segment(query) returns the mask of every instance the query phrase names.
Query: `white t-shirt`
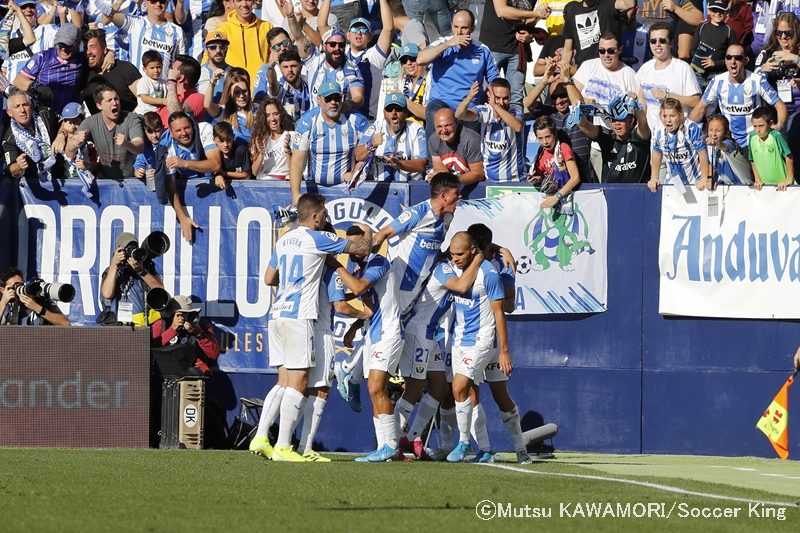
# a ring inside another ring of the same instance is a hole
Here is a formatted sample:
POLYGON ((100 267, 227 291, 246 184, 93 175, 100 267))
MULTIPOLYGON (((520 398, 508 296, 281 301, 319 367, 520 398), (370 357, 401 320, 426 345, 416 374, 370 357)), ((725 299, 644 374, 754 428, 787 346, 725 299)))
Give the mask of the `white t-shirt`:
MULTIPOLYGON (((603 108, 607 108, 612 99, 616 96, 632 92, 638 94, 639 86, 635 71, 626 65, 615 71, 610 71, 603 66, 600 58, 594 58, 581 64, 574 76, 574 80, 581 83, 583 87, 581 92, 584 99, 587 103, 595 103, 603 108)), ((604 125, 610 128, 609 124, 604 125)))
MULTIPOLYGON (((637 73, 636 77, 644 93, 647 106, 647 120, 649 128, 654 131, 661 125, 659 115, 661 101, 653 96, 652 89, 657 88, 682 96, 701 95, 700 88, 693 70, 686 62, 673 58, 665 68, 659 70, 655 68, 656 60, 652 59, 644 64, 637 73)), ((688 117, 690 109, 684 109, 684 115, 688 117)))
POLYGON ((294 132, 289 131, 285 131, 276 139, 270 138, 265 149, 261 167, 256 175, 256 179, 261 180, 286 179, 289 173, 289 163, 286 154, 286 139, 291 137, 294 132))
POLYGON ((142 115, 148 112, 159 110, 156 106, 149 104, 143 102, 139 96, 146 95, 156 98, 166 98, 166 86, 162 80, 154 80, 146 76, 142 76, 137 82, 136 93, 138 104, 135 110, 135 113, 142 115))

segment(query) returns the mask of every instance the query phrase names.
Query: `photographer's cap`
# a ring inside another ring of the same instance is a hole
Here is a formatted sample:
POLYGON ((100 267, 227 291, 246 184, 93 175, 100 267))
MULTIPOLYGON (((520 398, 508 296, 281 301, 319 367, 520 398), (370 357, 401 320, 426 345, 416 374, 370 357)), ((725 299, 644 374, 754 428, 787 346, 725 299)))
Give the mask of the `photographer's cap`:
POLYGON ((178 295, 173 297, 173 299, 179 307, 176 311, 187 313, 192 312, 200 312, 202 309, 202 307, 193 307, 193 302, 189 296, 182 295, 178 295))
POLYGON ((132 234, 127 232, 123 232, 117 237, 116 242, 116 248, 125 248, 131 243, 138 243, 137 238, 132 234))
POLYGON ((57 44, 61 44, 72 47, 78 44, 80 40, 80 30, 73 24, 66 24, 61 26, 56 33, 54 41, 57 44))
POLYGON ((82 115, 82 106, 75 102, 68 102, 64 107, 61 112, 61 120, 69 120, 74 119, 82 115))

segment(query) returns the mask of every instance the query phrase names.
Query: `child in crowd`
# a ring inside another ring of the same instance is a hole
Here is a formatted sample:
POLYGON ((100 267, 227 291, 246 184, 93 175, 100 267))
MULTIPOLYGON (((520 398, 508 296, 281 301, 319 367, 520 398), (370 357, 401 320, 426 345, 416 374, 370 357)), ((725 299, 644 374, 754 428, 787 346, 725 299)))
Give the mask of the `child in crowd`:
POLYGON ((553 207, 562 202, 580 182, 580 175, 573 151, 568 142, 562 142, 558 136, 558 130, 552 118, 548 116, 541 116, 535 121, 533 127, 540 146, 529 175, 527 181, 539 187, 542 192, 548 195, 541 204, 541 208, 553 207))
POLYGON ((731 136, 728 118, 720 114, 715 114, 708 118, 706 142, 711 174, 707 179, 696 182, 698 190, 711 189, 717 184, 732 185, 753 183, 750 171, 750 164, 746 157, 737 147, 731 136))
POLYGON ((95 177, 89 169, 85 160, 86 152, 93 151, 93 155, 96 160, 96 152, 92 143, 88 143, 81 149, 77 150, 75 158, 68 157, 66 151, 67 144, 71 142, 76 145, 82 145, 84 138, 88 135, 88 131, 77 132, 84 119, 83 109, 82 105, 76 102, 70 102, 64 106, 61 112, 61 123, 58 133, 51 146, 54 154, 63 154, 65 165, 65 172, 68 178, 79 179, 82 183, 82 190, 88 197, 92 198, 91 188, 95 177))
POLYGON ((725 61, 725 52, 730 44, 736 41, 736 37, 733 31, 725 22, 728 14, 729 0, 708 0, 708 20, 700 24, 695 30, 693 45, 691 53, 692 61, 691 65, 697 73, 697 79, 701 89, 705 88, 712 77, 726 70, 725 61))
POLYGON ((776 185, 778 190, 785 191, 787 186, 794 183, 792 154, 782 134, 772 128, 776 118, 772 109, 763 105, 754 110, 752 116, 752 124, 754 131, 750 133, 748 140, 748 152, 754 177, 754 188, 760 191, 764 184, 771 185, 776 185))
POLYGON ((166 105, 166 87, 161 77, 163 66, 163 60, 161 54, 155 50, 148 50, 142 55, 143 75, 137 82, 135 92, 139 103, 135 110, 137 114, 143 115, 148 112, 152 111, 156 111, 161 107, 166 105))
POLYGON ((157 166, 155 153, 164 129, 163 124, 158 114, 154 110, 144 114, 142 118, 142 124, 146 139, 143 152, 137 155, 133 165, 135 178, 147 179, 148 190, 154 190, 154 173, 157 166))
POLYGON ((676 186, 693 184, 700 180, 706 180, 710 174, 706 145, 702 130, 698 124, 685 119, 681 103, 676 98, 666 98, 661 106, 660 115, 662 126, 657 130, 653 139, 651 157, 651 177, 647 184, 651 191, 655 193, 659 184, 676 184, 678 179, 682 182, 676 186), (659 180, 662 159, 666 160, 666 174, 663 181, 659 180))
POLYGON ((226 189, 230 179, 248 179, 252 178, 251 169, 251 162, 248 147, 246 143, 235 139, 232 125, 227 122, 219 122, 213 126, 213 139, 220 152, 222 161, 222 169, 214 173, 214 182, 217 187, 222 190, 226 189))

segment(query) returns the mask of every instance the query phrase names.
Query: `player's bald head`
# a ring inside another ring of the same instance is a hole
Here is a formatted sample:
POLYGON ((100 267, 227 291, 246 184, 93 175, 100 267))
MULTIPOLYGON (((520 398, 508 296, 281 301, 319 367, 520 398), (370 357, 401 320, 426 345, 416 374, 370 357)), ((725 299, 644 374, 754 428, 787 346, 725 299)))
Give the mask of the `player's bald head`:
POLYGON ((465 231, 459 231, 452 236, 450 248, 467 249, 475 245, 473 238, 465 231))

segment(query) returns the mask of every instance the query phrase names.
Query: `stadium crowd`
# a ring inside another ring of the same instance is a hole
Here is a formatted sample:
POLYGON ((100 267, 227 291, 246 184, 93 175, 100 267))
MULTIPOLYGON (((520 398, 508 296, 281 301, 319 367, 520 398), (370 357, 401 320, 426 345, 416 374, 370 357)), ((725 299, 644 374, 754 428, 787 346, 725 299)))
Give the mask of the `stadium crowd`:
MULTIPOLYGON (((378 448, 363 460, 386 461, 404 447, 423 459, 422 432, 438 409, 451 438, 458 428, 459 444, 445 456, 452 461, 464 460, 472 434, 480 448, 475 460, 493 460, 476 386, 486 379, 521 462, 528 462, 517 409, 505 385, 512 368, 503 315, 513 288, 513 261, 482 226, 452 237, 449 261, 437 258, 438 249, 424 244, 441 241, 461 187, 484 181, 503 183, 529 181, 546 193, 542 208, 558 208, 582 182, 668 184, 712 189, 716 184, 793 185, 796 165, 791 149, 800 137, 798 73, 800 66, 800 6, 785 1, 699 0, 492 0, 488 2, 393 0, 49 0, 11 0, 0 24, 1 89, 6 97, 2 139, 6 175, 41 185, 67 176, 81 180, 88 196, 96 179, 138 179, 175 210, 185 240, 192 242, 196 227, 175 180, 203 179, 225 191, 235 179, 285 180, 297 207, 300 226, 280 237, 264 281, 279 288, 269 319, 270 364, 281 369, 278 384, 269 392, 251 451, 274 459, 323 461, 310 447, 332 382, 327 371, 329 328, 326 306, 358 320, 345 342, 367 320, 365 354, 338 364, 336 374, 341 394, 352 403, 360 377, 368 378, 378 448), (368 227, 354 225, 343 240, 325 233, 324 197, 301 193, 304 179, 326 187, 366 180, 386 181, 429 180, 432 199, 410 208, 374 237, 368 227), (447 378, 437 339, 444 303, 454 306, 452 388, 447 378), (393 405, 388 396, 388 379, 398 368, 408 381, 403 397, 393 405), (400 237, 399 253, 391 261, 370 252, 388 238, 400 237), (358 270, 351 272, 326 255, 346 252, 358 270), (282 423, 274 450, 267 439, 267 429, 279 416, 282 423), (291 436, 300 418, 305 419, 298 453, 291 448, 291 436), (343 297, 344 286, 365 305, 355 308, 343 297), (525 84, 530 66, 537 83, 525 84)), ((137 262, 130 265, 152 288, 161 282, 137 262)), ((107 298, 116 295, 115 277, 108 277, 107 298)), ((123 245, 112 267, 124 260, 123 245)))

